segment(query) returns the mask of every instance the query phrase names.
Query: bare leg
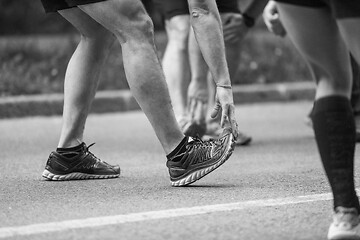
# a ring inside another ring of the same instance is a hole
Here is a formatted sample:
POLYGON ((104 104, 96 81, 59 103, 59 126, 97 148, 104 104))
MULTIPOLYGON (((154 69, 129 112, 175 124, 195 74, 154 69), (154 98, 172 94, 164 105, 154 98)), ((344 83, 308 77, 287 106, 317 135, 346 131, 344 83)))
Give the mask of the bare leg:
POLYGON ((278 3, 278 7, 282 21, 292 41, 302 54, 310 67, 317 84, 316 100, 311 115, 316 140, 322 163, 334 196, 334 221, 329 227, 328 239, 353 239, 356 235, 354 228, 358 223, 358 215, 360 208, 354 184, 355 122, 349 98, 350 98, 352 75, 349 55, 336 23, 327 8, 315 9, 296 6, 289 4, 278 3), (345 229, 339 226, 347 226, 345 229), (350 236, 345 238, 343 234, 350 236))
MULTIPOLYGON (((191 73, 191 81, 188 88, 188 101, 190 117, 198 123, 205 122, 208 103, 209 98, 208 87, 207 79, 208 67, 203 57, 197 42, 195 38, 194 32, 195 31, 191 30, 189 40, 189 58, 191 73)), ((215 95, 214 99, 215 101, 215 95)))
POLYGON ((165 76, 168 86, 175 114, 178 121, 186 114, 186 92, 190 77, 189 74, 190 73, 188 59, 188 40, 190 25, 190 20, 189 15, 178 15, 166 21, 166 30, 168 38, 168 42, 164 54, 162 61, 165 76))
POLYGON ((153 35, 153 24, 139 0, 110 0, 102 2, 79 6, 79 8, 105 27, 115 34, 122 47, 125 71, 132 92, 144 112, 152 125, 158 138, 162 145, 166 154, 170 153, 181 141, 184 136, 178 126, 172 107, 168 90, 156 52, 153 35))
POLYGON ((360 51, 360 43, 359 45, 360 37, 360 32, 359 28, 360 18, 348 18, 342 19, 337 20, 338 25, 343 37, 344 37, 345 42, 356 61, 352 61, 353 75, 353 87, 352 104, 354 112, 357 131, 357 141, 360 142, 360 133, 359 135, 360 129, 360 100, 358 90, 359 92, 359 84, 360 78, 359 80, 360 51))
POLYGON ((356 126, 356 141, 360 143, 360 66, 356 61, 351 55, 351 63, 352 67, 353 81, 351 97, 351 102, 352 108, 354 112, 354 118, 356 126))
POLYGON ((87 15, 77 8, 59 11, 61 15, 76 27, 81 34, 81 40, 68 65, 65 77, 64 98, 63 123, 61 134, 58 147, 71 147, 77 145, 83 141, 83 135, 86 119, 97 88, 100 71, 105 61, 112 43, 115 39, 113 35, 87 15))
POLYGON ((341 19, 337 20, 337 23, 347 46, 357 63, 360 64, 360 42, 359 44, 360 36, 360 31, 359 26, 360 22, 360 18, 348 18, 344 19, 341 19))
POLYGON ((350 97, 351 87, 351 79, 352 75, 351 71, 349 54, 344 43, 334 20, 326 9, 314 9, 303 7, 295 7, 289 4, 279 4, 282 10, 280 15, 285 28, 291 32, 290 37, 293 42, 307 62, 314 78, 317 83, 316 99, 331 95, 338 95, 350 97), (299 14, 306 14, 306 17, 302 16, 299 14), (316 36, 320 34, 322 36, 316 36))

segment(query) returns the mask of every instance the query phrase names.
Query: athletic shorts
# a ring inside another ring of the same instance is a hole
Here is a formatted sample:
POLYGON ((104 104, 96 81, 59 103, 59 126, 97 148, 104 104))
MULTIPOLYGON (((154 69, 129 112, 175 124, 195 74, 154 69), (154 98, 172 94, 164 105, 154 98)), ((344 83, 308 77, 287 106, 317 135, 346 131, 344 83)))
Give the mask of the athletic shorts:
POLYGON ((278 2, 296 5, 305 7, 318 8, 328 8, 330 9, 333 16, 337 19, 352 18, 356 18, 360 17, 360 0, 275 0, 278 2))
MULTIPOLYGON (((189 13, 189 8, 187 0, 153 0, 156 5, 156 6, 161 12, 164 16, 165 19, 170 19, 175 16, 180 15, 188 15, 189 13)), ((216 0, 217 5, 220 13, 240 13, 237 0, 216 0)))
POLYGON ((99 2, 106 1, 104 0, 41 0, 44 8, 47 13, 50 12, 57 12, 57 11, 66 9, 78 6, 78 5, 82 5, 99 2))

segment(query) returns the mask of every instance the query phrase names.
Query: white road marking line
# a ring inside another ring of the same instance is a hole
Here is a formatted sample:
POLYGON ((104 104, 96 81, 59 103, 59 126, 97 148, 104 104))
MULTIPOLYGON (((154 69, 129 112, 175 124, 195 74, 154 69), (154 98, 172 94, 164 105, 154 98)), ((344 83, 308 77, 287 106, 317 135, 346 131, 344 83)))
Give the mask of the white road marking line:
POLYGON ((145 221, 159 219, 163 219, 212 213, 217 212, 240 210, 259 207, 265 207, 286 205, 319 201, 332 200, 332 194, 328 193, 324 194, 319 194, 273 199, 268 199, 238 202, 223 204, 209 205, 186 208, 171 209, 165 210, 134 213, 120 215, 90 218, 70 220, 63 221, 28 225, 11 227, 0 228, 0 238, 19 236, 23 236, 67 230, 102 226, 145 221))

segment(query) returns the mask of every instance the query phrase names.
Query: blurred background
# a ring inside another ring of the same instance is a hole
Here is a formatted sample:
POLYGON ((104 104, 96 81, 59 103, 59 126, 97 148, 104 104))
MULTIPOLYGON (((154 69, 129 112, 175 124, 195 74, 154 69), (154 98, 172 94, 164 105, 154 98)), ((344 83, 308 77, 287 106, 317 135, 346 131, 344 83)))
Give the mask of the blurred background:
MULTIPOLYGON (((40 0, 25 1, 21 0, 0 0, 0 96, 11 96, 56 93, 63 93, 63 78, 68 61, 77 45, 79 37, 74 28, 57 14, 45 14, 41 4, 40 0)), ((232 80, 234 84, 263 84, 284 82, 309 81, 310 76, 304 63, 288 40, 277 37, 268 32, 260 17, 256 26, 245 39, 241 52, 241 57, 236 78, 232 80)), ((102 71, 99 90, 128 89, 123 68, 120 45, 115 44, 107 63, 107 67, 102 71)), ((150 6, 149 13, 153 19, 156 31, 156 43, 159 55, 161 58, 167 41, 162 18, 156 10, 150 6)), ((247 0, 239 0, 240 6, 243 7, 247 4, 247 0)))

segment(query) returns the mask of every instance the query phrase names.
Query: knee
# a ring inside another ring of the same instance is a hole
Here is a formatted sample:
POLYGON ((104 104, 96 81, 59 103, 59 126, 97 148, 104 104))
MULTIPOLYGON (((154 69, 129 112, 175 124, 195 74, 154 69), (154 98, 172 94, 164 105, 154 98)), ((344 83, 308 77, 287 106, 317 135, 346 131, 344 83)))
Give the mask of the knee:
POLYGON ((109 31, 103 28, 93 28, 93 29, 84 33, 81 33, 81 41, 86 44, 92 48, 94 53, 98 52, 99 53, 107 53, 107 52, 115 41, 115 36, 109 31))
POLYGON ((120 42, 121 44, 131 42, 137 42, 141 47, 141 44, 149 44, 149 43, 153 44, 154 38, 154 28, 153 23, 151 19, 142 6, 134 6, 127 12, 121 12, 122 17, 119 19, 120 23, 115 23, 114 33, 120 42))
POLYGON ((190 19, 188 15, 182 15, 180 16, 176 16, 172 18, 166 22, 166 31, 168 35, 169 40, 169 44, 176 44, 180 49, 185 50, 187 49, 188 44, 188 40, 190 28, 190 19))
POLYGON ((141 41, 149 42, 153 42, 154 32, 154 28, 153 23, 149 15, 144 12, 140 12, 138 16, 132 20, 133 24, 133 31, 130 30, 130 34, 133 35, 132 37, 141 41))

